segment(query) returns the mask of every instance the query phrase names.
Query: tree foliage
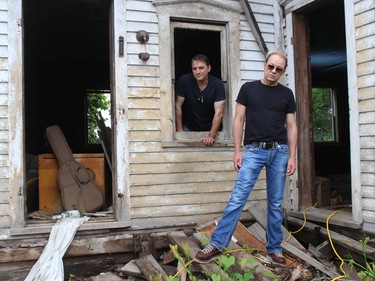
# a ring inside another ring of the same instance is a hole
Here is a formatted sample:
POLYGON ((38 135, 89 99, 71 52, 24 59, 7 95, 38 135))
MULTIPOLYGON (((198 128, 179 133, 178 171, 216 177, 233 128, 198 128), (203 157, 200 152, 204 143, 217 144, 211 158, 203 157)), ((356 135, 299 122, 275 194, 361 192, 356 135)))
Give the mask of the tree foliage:
POLYGON ((313 119, 314 141, 317 142, 334 141, 333 113, 332 102, 332 88, 312 88, 313 110, 313 119))
POLYGON ((97 91, 99 92, 91 92, 87 93, 87 124, 88 144, 96 144, 101 143, 97 131, 98 129, 97 120, 96 118, 101 114, 106 122, 109 118, 105 116, 110 116, 110 96, 108 92, 97 91), (103 113, 105 113, 104 115, 103 117, 103 113))

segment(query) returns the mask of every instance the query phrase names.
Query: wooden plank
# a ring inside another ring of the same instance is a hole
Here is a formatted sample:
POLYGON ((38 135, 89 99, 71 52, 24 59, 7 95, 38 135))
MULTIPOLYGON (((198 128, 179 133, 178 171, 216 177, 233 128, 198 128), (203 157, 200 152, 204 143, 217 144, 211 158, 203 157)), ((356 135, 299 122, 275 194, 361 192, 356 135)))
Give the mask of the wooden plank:
POLYGON ((136 263, 139 268, 146 278, 151 281, 156 279, 158 276, 158 280, 165 281, 167 280, 167 275, 165 272, 155 259, 151 254, 150 254, 135 260, 136 263))
MULTIPOLYGON (((352 214, 348 212, 339 212, 337 213, 329 219, 330 224, 335 225, 347 227, 354 229, 362 229, 362 223, 358 222, 352 220, 352 214)), ((306 218, 308 220, 310 220, 325 223, 330 215, 335 211, 321 208, 311 208, 305 212, 306 218)), ((292 216, 293 217, 302 218, 303 220, 304 216, 305 215, 301 212, 296 212, 292 211, 287 213, 288 217, 292 216)))
MULTIPOLYGON (((330 232, 330 236, 333 242, 350 250, 359 254, 363 254, 362 244, 360 242, 338 233, 333 231, 328 231, 330 232)), ((317 225, 309 222, 304 223, 302 220, 292 217, 288 217, 288 223, 292 223, 294 225, 301 226, 304 224, 304 230, 311 231, 317 227, 321 228, 320 229, 320 234, 327 238, 328 236, 328 232, 326 228, 317 225)), ((365 252, 366 256, 370 259, 375 260, 375 248, 368 246, 366 246, 365 252)))
POLYGON ((135 260, 132 260, 129 262, 124 266, 117 270, 120 272, 123 272, 124 274, 129 275, 131 276, 145 279, 145 277, 143 273, 142 273, 135 260))
POLYGON ((297 161, 298 179, 298 203, 299 207, 311 206, 313 201, 315 201, 315 194, 314 185, 315 171, 314 162, 309 160, 314 158, 314 142, 312 137, 311 137, 313 129, 312 127, 313 123, 311 109, 312 102, 311 71, 309 55, 309 36, 307 20, 305 16, 294 13, 292 15, 292 23, 293 33, 292 42, 294 54, 294 74, 295 86, 296 100, 298 110, 296 114, 298 122, 298 142, 304 145, 298 145, 297 150, 298 159, 308 159, 308 161, 297 161), (298 39, 294 34, 299 34, 298 39))
MULTIPOLYGON (((248 212, 253 216, 264 229, 266 229, 267 225, 267 202, 265 201, 259 201, 252 205, 248 208, 248 212)), ((292 236, 291 235, 288 241, 288 242, 297 248, 302 251, 307 252, 305 248, 297 239, 292 236)), ((289 236, 290 232, 283 226, 281 226, 281 227, 283 234, 283 239, 287 239, 289 236)))
MULTIPOLYGON (((115 253, 134 252, 133 235, 122 234, 124 235, 119 235, 100 237, 88 237, 84 239, 75 238, 71 243, 64 256, 65 257, 74 257, 115 253)), ((15 242, 3 240, 0 244, 1 251, 0 254, 0 263, 35 260, 39 258, 45 247, 49 239, 42 238, 44 239, 37 239, 14 241, 15 242)))
MULTIPOLYGON (((332 269, 321 263, 303 251, 300 250, 291 244, 287 242, 283 241, 280 246, 285 250, 303 260, 312 266, 324 273, 333 278, 338 276, 341 274, 337 272, 338 271, 332 269)), ((251 231, 260 235, 262 240, 266 240, 266 233, 264 229, 258 224, 253 224, 251 227, 250 231, 251 231), (258 230, 254 231, 255 227, 258 230)))
MULTIPOLYGON (((239 241, 237 243, 241 245, 243 243, 247 245, 255 250, 259 250, 266 254, 265 241, 263 241, 259 239, 248 229, 241 223, 239 221, 236 228, 233 236, 239 241)), ((292 264, 296 265, 299 263, 295 260, 294 260, 287 256, 285 256, 287 265, 292 265, 292 264)))
POLYGON ((320 262, 325 265, 329 267, 331 263, 319 250, 312 245, 310 243, 309 246, 308 250, 313 256, 315 258, 320 262))

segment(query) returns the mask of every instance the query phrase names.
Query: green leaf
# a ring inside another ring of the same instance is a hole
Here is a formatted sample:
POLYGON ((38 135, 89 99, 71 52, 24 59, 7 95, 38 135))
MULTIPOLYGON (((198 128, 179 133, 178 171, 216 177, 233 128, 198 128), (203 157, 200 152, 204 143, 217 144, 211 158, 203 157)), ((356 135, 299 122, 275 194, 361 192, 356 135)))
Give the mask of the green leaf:
POLYGON ((223 255, 217 260, 217 264, 224 269, 225 272, 228 272, 230 267, 235 264, 235 260, 234 256, 229 256, 223 255))

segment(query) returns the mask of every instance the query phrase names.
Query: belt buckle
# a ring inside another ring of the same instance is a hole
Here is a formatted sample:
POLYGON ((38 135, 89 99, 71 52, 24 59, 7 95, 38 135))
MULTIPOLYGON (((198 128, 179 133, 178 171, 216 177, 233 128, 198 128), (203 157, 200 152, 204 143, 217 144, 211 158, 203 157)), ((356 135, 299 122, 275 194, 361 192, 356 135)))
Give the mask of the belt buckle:
POLYGON ((275 147, 275 143, 273 142, 265 142, 262 144, 262 148, 265 149, 274 149, 275 147))

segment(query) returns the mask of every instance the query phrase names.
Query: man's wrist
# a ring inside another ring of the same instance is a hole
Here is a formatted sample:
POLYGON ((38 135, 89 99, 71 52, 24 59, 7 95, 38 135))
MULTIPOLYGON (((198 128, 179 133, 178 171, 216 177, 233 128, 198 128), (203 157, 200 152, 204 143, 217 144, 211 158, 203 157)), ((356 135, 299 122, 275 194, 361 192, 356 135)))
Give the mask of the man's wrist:
POLYGON ((208 136, 214 138, 215 140, 216 136, 216 133, 212 133, 210 132, 208 136))

